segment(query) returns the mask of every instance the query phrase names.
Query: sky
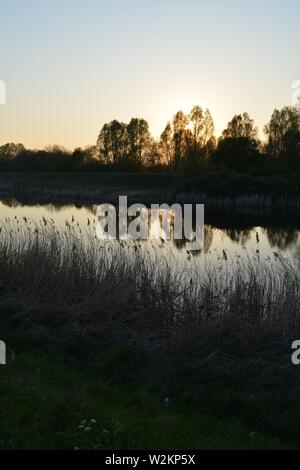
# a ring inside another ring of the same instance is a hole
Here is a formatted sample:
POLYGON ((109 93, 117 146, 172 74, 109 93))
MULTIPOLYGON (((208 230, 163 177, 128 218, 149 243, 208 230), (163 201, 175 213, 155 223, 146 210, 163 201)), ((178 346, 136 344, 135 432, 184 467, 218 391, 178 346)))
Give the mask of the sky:
POLYGON ((247 111, 261 129, 268 121, 274 108, 291 105, 292 83, 300 78, 300 27, 300 0, 201 0, 16 0, 0 0, 1 25, 0 32, 0 79, 6 83, 6 105, 0 105, 0 143, 19 142, 30 148, 42 148, 48 145, 59 144, 71 149, 95 144, 99 132, 104 123, 116 119, 126 122, 132 117, 143 117, 148 121, 153 135, 158 138, 166 123, 180 109, 188 113, 194 104, 209 108, 214 118, 217 136, 235 114, 247 111))

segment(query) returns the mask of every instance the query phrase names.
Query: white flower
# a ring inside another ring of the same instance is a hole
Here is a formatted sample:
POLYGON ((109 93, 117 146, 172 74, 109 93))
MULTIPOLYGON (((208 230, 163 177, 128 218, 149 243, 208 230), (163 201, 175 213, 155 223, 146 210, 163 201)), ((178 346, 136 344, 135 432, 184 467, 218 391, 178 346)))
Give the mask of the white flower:
POLYGON ((84 430, 84 432, 90 432, 92 428, 89 426, 87 426, 84 430))

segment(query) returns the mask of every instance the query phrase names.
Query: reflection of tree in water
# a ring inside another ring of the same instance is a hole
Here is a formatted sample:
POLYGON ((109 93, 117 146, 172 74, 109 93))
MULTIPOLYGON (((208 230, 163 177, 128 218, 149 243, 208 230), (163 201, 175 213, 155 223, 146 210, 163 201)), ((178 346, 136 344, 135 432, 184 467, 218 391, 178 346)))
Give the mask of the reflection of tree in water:
POLYGON ((207 253, 209 250, 212 244, 213 239, 214 231, 213 227, 209 225, 205 225, 204 241, 204 245, 203 249, 204 253, 207 253))
POLYGON ((68 204, 58 202, 54 202, 48 203, 44 202, 38 202, 37 200, 33 200, 19 199, 15 197, 5 196, 1 198, 1 203, 5 206, 12 208, 16 208, 21 207, 19 208, 29 207, 40 208, 44 208, 50 213, 58 213, 64 210, 69 210, 71 215, 74 211, 83 209, 92 214, 96 216, 97 205, 74 204, 66 203, 68 204))
POLYGON ((96 215, 96 207, 98 206, 75 204, 70 204, 64 205, 57 203, 50 203, 52 204, 48 204, 45 206, 49 212, 56 213, 54 212, 59 212, 63 210, 69 210, 71 214, 73 210, 85 210, 90 213, 94 215, 96 215))
MULTIPOLYGON (((212 226, 208 225, 205 225, 204 230, 204 243, 203 250, 195 250, 191 251, 191 254, 195 256, 200 254, 202 251, 206 254, 209 250, 211 246, 213 239, 214 230, 212 226)), ((179 250, 185 249, 188 242, 188 240, 184 239, 172 239, 173 243, 175 247, 179 250)))
POLYGON ((1 197, 1 203, 5 206, 12 208, 22 208, 26 207, 43 208, 51 213, 55 213, 69 209, 71 213, 73 209, 79 210, 84 207, 88 212, 94 212, 93 206, 84 206, 76 204, 63 204, 58 202, 48 203, 38 203, 37 201, 23 200, 16 199, 15 197, 1 197))
POLYGON ((294 249, 293 256, 294 260, 298 266, 299 271, 300 269, 300 245, 299 241, 298 244, 296 241, 295 247, 295 251, 294 249))
POLYGON ((295 229, 291 228, 274 228, 270 227, 263 230, 266 234, 271 247, 275 247, 279 249, 284 250, 291 246, 296 244, 299 235, 299 231, 295 229))
POLYGON ((238 229, 223 229, 222 231, 233 241, 237 243, 239 243, 243 245, 251 238, 251 229, 246 229, 242 230, 238 229))
POLYGON ((11 208, 15 208, 19 206, 20 205, 18 201, 15 198, 11 197, 4 197, 6 198, 1 198, 1 202, 3 205, 11 208))
POLYGON ((186 240, 184 239, 172 239, 172 241, 175 247, 180 251, 185 248, 186 242, 186 240))

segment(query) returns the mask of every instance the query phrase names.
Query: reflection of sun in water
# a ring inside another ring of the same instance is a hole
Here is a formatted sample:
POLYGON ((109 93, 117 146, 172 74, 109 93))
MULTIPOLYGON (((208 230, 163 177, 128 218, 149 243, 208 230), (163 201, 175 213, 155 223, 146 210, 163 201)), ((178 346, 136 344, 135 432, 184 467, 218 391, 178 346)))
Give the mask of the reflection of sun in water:
POLYGON ((160 209, 158 212, 154 211, 153 213, 149 212, 149 237, 153 239, 158 239, 162 238, 166 240, 172 239, 172 235, 174 231, 174 224, 175 212, 172 210, 160 209))

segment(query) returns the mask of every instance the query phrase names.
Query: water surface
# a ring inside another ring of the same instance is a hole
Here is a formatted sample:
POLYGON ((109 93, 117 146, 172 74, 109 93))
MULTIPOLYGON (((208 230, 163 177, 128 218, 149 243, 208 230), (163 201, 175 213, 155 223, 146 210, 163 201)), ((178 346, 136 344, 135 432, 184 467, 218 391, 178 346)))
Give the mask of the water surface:
MULTIPOLYGON (((175 266, 187 265, 193 258, 197 258, 203 263, 215 264, 220 259, 227 261, 241 257, 249 257, 272 260, 280 255, 290 259, 295 264, 300 266, 300 221, 297 217, 271 216, 273 217, 251 215, 243 216, 205 213, 205 237, 203 250, 196 252, 188 252, 186 248, 186 241, 182 240, 158 241, 141 241, 139 245, 140 249, 152 253, 158 253, 175 266)), ((95 237, 95 230, 97 222, 96 210, 97 206, 53 204, 24 203, 10 198, 1 198, 0 203, 0 226, 10 224, 12 231, 30 222, 33 226, 39 227, 41 231, 46 222, 51 220, 58 230, 66 230, 69 224, 83 237, 95 237)), ((105 242, 107 248, 109 242, 105 242)), ((99 244, 104 242, 99 240, 99 244)))

